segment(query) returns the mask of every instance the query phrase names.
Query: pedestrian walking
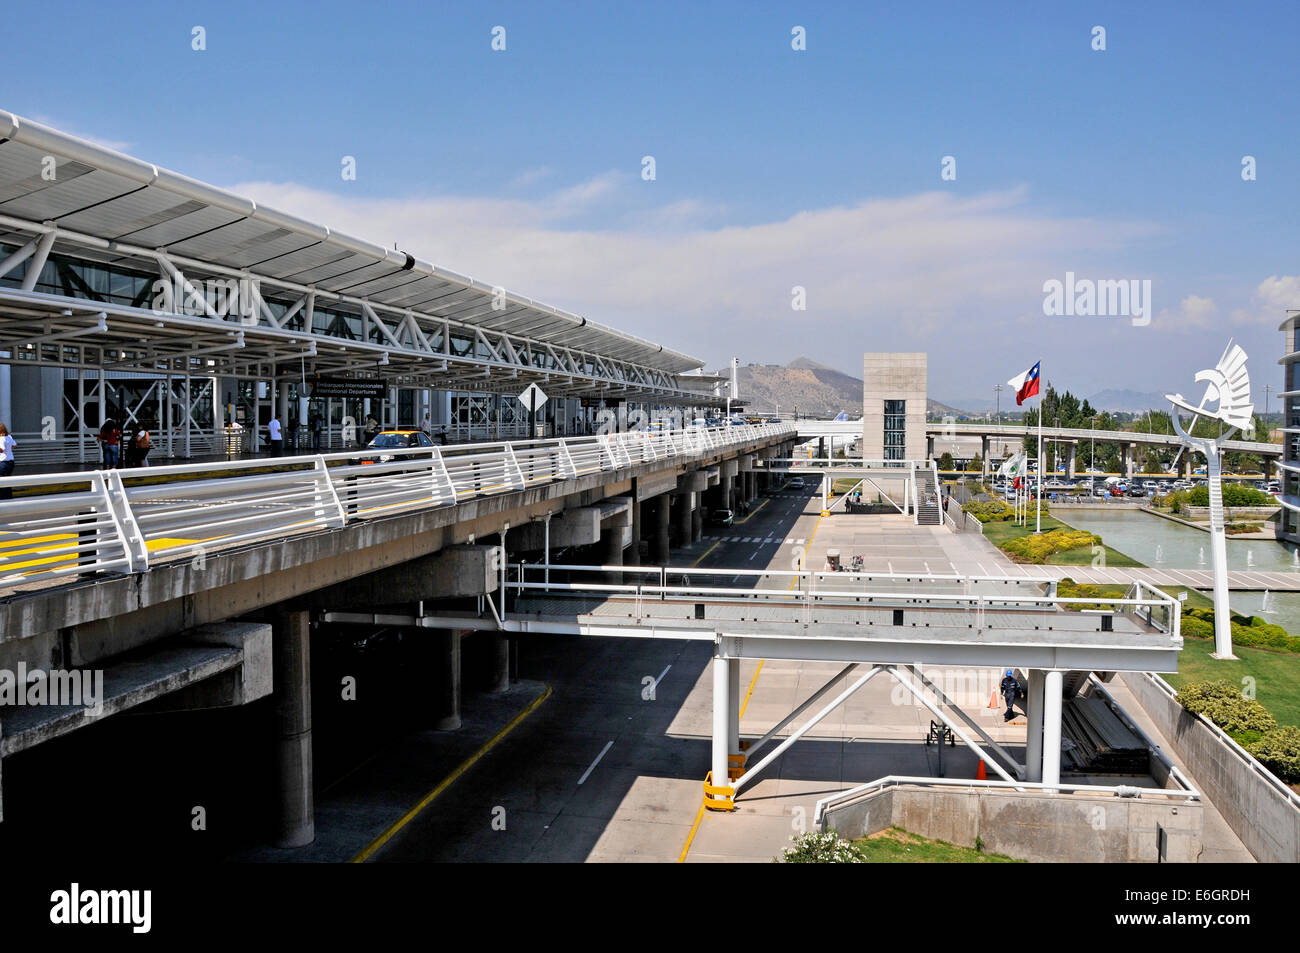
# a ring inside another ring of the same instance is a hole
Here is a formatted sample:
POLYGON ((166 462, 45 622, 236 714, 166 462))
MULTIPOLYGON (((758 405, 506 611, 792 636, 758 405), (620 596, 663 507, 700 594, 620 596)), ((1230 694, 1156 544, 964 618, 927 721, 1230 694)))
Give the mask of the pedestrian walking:
MULTIPOLYGON (((16 466, 14 450, 16 442, 10 433, 6 424, 0 421, 0 478, 11 476, 16 466)), ((7 488, 0 488, 0 499, 12 499, 12 491, 7 488)))
POLYGON ((122 436, 122 431, 114 419, 110 417, 102 425, 95 439, 100 443, 103 459, 103 469, 113 469, 118 467, 120 462, 120 444, 122 436))
POLYGON ((272 456, 277 457, 282 456, 283 446, 282 427, 277 415, 273 414, 268 424, 268 431, 272 456))
POLYGON ((321 446, 322 422, 320 414, 316 414, 311 416, 309 425, 312 439, 312 447, 313 451, 319 451, 321 446))
POLYGON ((1007 669, 1000 683, 1000 689, 1006 702, 1007 709, 1004 715, 1004 720, 1010 720, 1017 715, 1013 707, 1020 693, 1020 686, 1011 669, 1007 669))

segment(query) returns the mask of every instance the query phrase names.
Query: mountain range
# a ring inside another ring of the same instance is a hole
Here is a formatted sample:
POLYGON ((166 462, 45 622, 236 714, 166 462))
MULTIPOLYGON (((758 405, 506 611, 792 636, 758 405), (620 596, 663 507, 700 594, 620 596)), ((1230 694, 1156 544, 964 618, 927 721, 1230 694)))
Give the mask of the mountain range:
MULTIPOLYGON (((738 369, 739 392, 747 410, 763 412, 799 413, 818 417, 832 417, 843 411, 855 419, 862 415, 863 401, 863 380, 807 358, 800 357, 785 364, 743 364, 738 369)), ((927 413, 939 415, 963 413, 941 402, 932 399, 927 401, 927 413)), ((727 375, 726 368, 711 373, 727 375)))

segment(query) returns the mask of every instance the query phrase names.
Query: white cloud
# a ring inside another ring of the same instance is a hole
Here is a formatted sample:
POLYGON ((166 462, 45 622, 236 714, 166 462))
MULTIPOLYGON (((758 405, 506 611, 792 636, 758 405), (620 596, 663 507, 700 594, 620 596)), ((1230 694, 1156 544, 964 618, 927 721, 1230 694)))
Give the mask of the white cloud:
MULTIPOLYGON (((383 245, 394 244, 422 258, 704 358, 712 365, 736 352, 755 360, 782 360, 814 348, 828 361, 842 354, 844 370, 859 366, 862 350, 927 350, 931 336, 944 335, 948 360, 959 365, 999 333, 1021 336, 1064 327, 1041 315, 1042 282, 1071 268, 1079 273, 1114 273, 1104 262, 1158 231, 1148 223, 1057 217, 1032 211, 1024 188, 962 197, 943 191, 802 211, 785 219, 746 225, 707 225, 723 207, 680 197, 647 207, 633 177, 611 172, 534 199, 444 197, 382 200, 352 197, 291 184, 251 183, 232 187, 258 201, 383 245), (791 310, 791 288, 807 288, 807 311, 791 310), (580 214, 584 223, 598 219, 604 227, 567 227, 580 214), (1039 326, 1024 327, 1023 316, 1037 313, 1039 326)), ((1213 303, 1193 295, 1184 300, 1184 311, 1196 319, 1213 303)))
POLYGON ((1194 294, 1188 294, 1180 303, 1176 310, 1162 309, 1157 315, 1155 321, 1156 326, 1163 329, 1181 330, 1192 329, 1204 329, 1212 327, 1214 318, 1218 311, 1218 307, 1212 299, 1194 294))
POLYGON ((1280 276, 1273 275, 1261 281, 1252 294, 1249 307, 1234 309, 1231 320, 1238 324, 1262 324, 1272 328, 1280 324, 1286 317, 1287 310, 1300 309, 1300 276, 1280 276))

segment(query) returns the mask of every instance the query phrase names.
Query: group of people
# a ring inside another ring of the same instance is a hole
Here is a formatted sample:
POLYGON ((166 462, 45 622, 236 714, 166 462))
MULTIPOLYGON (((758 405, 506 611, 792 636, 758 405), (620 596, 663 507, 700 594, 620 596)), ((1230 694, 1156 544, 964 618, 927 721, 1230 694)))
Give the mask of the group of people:
POLYGON ((95 439, 100 445, 104 469, 113 469, 121 467, 149 467, 148 455, 152 446, 150 432, 143 426, 127 437, 114 418, 108 418, 102 425, 95 439))

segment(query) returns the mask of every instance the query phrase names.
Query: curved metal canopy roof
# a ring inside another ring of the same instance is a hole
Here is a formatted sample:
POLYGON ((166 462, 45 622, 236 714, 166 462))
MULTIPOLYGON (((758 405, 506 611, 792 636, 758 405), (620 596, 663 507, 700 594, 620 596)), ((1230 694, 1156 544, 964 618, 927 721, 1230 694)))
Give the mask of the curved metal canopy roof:
MULTIPOLYGON (((258 204, 254 201, 0 110, 0 214, 47 224, 107 241, 128 243, 288 282, 490 330, 501 331, 677 374, 703 366, 699 359, 507 291, 504 308, 493 309, 494 287, 399 251, 388 249, 258 204), (53 155, 58 173, 53 182, 41 174, 53 155)), ((0 228, 0 241, 10 238, 8 229, 0 228)))

